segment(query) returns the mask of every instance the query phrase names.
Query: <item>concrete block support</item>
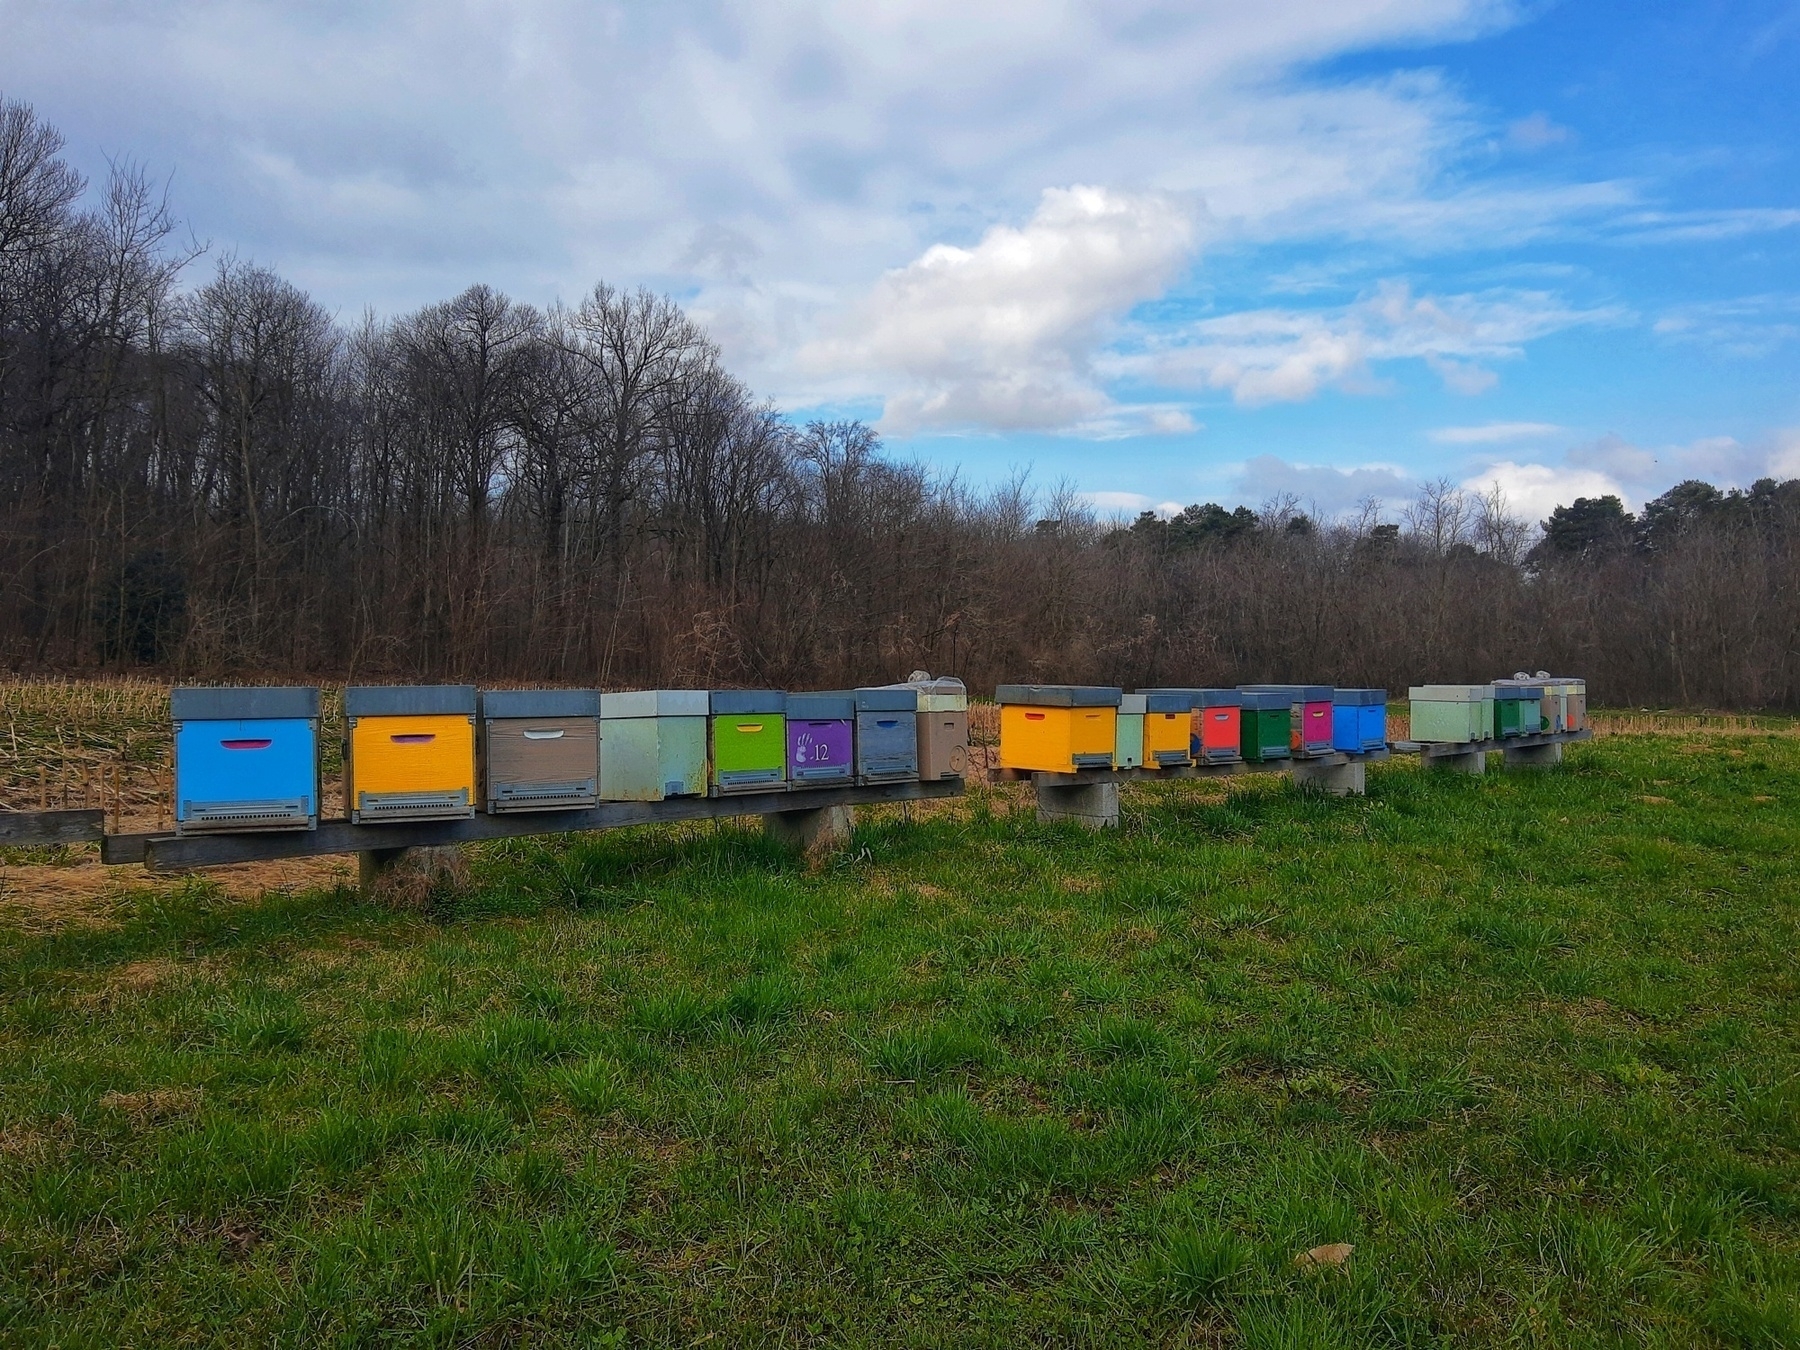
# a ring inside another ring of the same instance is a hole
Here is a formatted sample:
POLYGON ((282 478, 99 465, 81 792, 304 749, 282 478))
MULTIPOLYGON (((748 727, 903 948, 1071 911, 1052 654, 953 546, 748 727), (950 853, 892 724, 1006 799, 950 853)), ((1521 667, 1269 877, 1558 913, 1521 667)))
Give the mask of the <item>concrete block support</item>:
POLYGON ((1365 765, 1360 761, 1342 764, 1334 764, 1294 760, 1292 774, 1296 786, 1337 796, 1366 795, 1365 765))
POLYGON ((1559 766, 1563 761, 1563 744, 1559 743, 1504 748, 1504 764, 1506 768, 1541 768, 1559 766))
POLYGON ((853 831, 855 818, 854 807, 841 806, 784 811, 768 814, 763 817, 764 829, 767 837, 812 856, 828 852, 847 843, 853 831))
POLYGON ((375 899, 384 880, 411 850, 405 848, 366 850, 358 853, 358 880, 359 888, 364 899, 375 899))
POLYGON ((1118 828, 1119 823, 1119 800, 1118 783, 1112 782, 1072 785, 1050 785, 1039 782, 1036 786, 1038 820, 1043 823, 1074 823, 1090 829, 1118 828))
POLYGON ((1427 762, 1431 766, 1478 777, 1486 772, 1489 747, 1482 745, 1462 752, 1432 755, 1427 762))

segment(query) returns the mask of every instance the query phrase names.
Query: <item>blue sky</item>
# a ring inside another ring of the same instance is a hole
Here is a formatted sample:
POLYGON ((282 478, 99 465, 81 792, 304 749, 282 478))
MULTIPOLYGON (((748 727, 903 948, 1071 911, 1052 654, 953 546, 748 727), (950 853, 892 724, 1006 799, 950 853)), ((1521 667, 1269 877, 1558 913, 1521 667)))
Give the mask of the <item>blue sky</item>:
POLYGON ((1800 2, 1674 3, 1382 0, 910 2, 674 0, 655 6, 554 1, 278 4, 0 0, 0 92, 30 101, 69 136, 71 157, 93 175, 122 154, 172 176, 174 202, 215 257, 231 252, 277 267, 347 319, 430 303, 481 279, 535 304, 577 299, 599 278, 678 295, 718 338, 733 369, 794 415, 854 413, 878 422, 892 448, 982 484, 1028 467, 1040 485, 1067 479, 1107 511, 1294 493, 1329 514, 1372 494, 1397 511, 1424 478, 1501 485, 1524 514, 1603 490, 1639 503, 1688 475, 1731 483, 1800 473, 1800 2))

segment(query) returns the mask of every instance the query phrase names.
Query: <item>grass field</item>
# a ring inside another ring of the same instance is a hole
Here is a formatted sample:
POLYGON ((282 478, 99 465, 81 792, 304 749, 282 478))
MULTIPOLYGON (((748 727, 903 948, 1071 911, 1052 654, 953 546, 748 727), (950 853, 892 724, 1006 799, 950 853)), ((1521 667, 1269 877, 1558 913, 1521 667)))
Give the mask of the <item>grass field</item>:
POLYGON ((0 1339, 17 1344, 961 1344, 1795 1346, 1800 1335, 1800 736, 1615 736, 1573 750, 1564 770, 1464 779, 1399 765, 1372 771, 1366 800, 1322 800, 1275 781, 1130 789, 1123 830, 1100 837, 1037 826, 1018 791, 979 792, 954 812, 869 816, 849 850, 812 872, 746 828, 668 828, 482 850, 468 889, 431 917, 372 910, 342 888, 230 898, 205 881, 120 893, 84 921, 0 931, 0 1339), (1354 1247, 1342 1263, 1295 1259, 1329 1243, 1354 1247))

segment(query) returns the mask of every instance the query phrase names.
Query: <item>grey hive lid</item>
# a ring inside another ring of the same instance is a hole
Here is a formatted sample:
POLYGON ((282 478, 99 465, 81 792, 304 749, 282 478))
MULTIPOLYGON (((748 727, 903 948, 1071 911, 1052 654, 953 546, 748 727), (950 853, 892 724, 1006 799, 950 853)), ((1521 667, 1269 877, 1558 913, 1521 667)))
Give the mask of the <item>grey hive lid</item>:
POLYGON ((1277 711, 1291 708, 1293 698, 1290 694, 1276 690, 1243 689, 1239 691, 1242 708, 1253 711, 1277 711))
POLYGON ((1166 690, 1164 691, 1146 692, 1147 710, 1152 713, 1177 713, 1191 711, 1195 704, 1194 691, 1184 690, 1166 690))
POLYGON ((1370 706, 1385 705, 1387 701, 1387 691, 1383 689, 1349 688, 1339 688, 1334 690, 1333 697, 1334 704, 1340 706, 1370 706))
POLYGON ((1243 697, 1240 691, 1233 689, 1201 689, 1196 691, 1196 707, 1242 707, 1243 697))
POLYGON ((1289 696, 1291 701, 1302 702, 1332 702, 1333 692, 1331 686, 1271 684, 1254 684, 1240 687, 1246 692, 1269 693, 1283 693, 1289 696))
POLYGON ((175 687, 170 694, 171 716, 173 721, 318 719, 321 715, 320 690, 315 687, 175 687))
POLYGON ((674 717, 705 717, 710 710, 710 696, 707 690, 641 690, 603 693, 600 697, 600 715, 607 719, 674 717))
POLYGON ((482 691, 480 703, 484 719, 586 717, 599 717, 601 696, 594 690, 551 689, 547 690, 522 690, 482 691))
POLYGON ((1445 702, 1460 703, 1483 702, 1494 697, 1493 685, 1428 685, 1409 688, 1408 697, 1411 702, 1445 702))
POLYGON ((856 709, 860 712, 901 711, 917 712, 919 704, 919 690, 912 686, 890 686, 886 687, 863 687, 850 691, 854 697, 856 709))
POLYGON ((997 687, 995 698, 998 703, 1024 704, 1040 706, 1082 707, 1117 707, 1123 691, 1117 687, 1004 684, 997 687))
POLYGON ((856 711, 856 701, 849 693, 813 692, 787 695, 786 715, 791 720, 812 720, 817 721, 836 720, 845 721, 853 719, 856 711))
POLYGON ((774 690, 715 690, 710 692, 710 712, 714 715, 739 715, 780 714, 785 711, 786 697, 785 692, 774 690))
POLYGON ((344 692, 345 716, 475 715, 477 707, 477 689, 473 686, 378 686, 348 687, 344 692))
POLYGON ((1141 716, 1146 714, 1148 710, 1148 696, 1143 693, 1126 693, 1121 695, 1119 706, 1119 712, 1121 716, 1141 716))
POLYGON ((1504 685, 1497 683, 1495 687, 1495 697, 1500 700, 1521 701, 1539 701, 1544 697, 1545 689, 1543 683, 1517 684, 1508 682, 1504 685))

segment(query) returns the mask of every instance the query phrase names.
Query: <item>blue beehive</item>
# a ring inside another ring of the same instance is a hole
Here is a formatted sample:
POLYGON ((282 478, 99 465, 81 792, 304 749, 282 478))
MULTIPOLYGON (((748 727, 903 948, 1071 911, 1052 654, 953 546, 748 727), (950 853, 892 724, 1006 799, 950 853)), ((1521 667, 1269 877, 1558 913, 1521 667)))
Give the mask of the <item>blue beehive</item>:
POLYGON ((859 783, 915 780, 919 775, 917 728, 918 689, 910 687, 875 687, 852 690, 856 709, 856 770, 859 783))
POLYGON ((318 824, 320 692, 310 687, 244 688, 184 688, 171 691, 174 744, 175 821, 177 834, 314 829, 318 824))
POLYGON ((1333 749, 1344 752, 1363 753, 1383 749, 1387 743, 1386 710, 1387 694, 1385 689, 1338 689, 1333 692, 1333 749))

